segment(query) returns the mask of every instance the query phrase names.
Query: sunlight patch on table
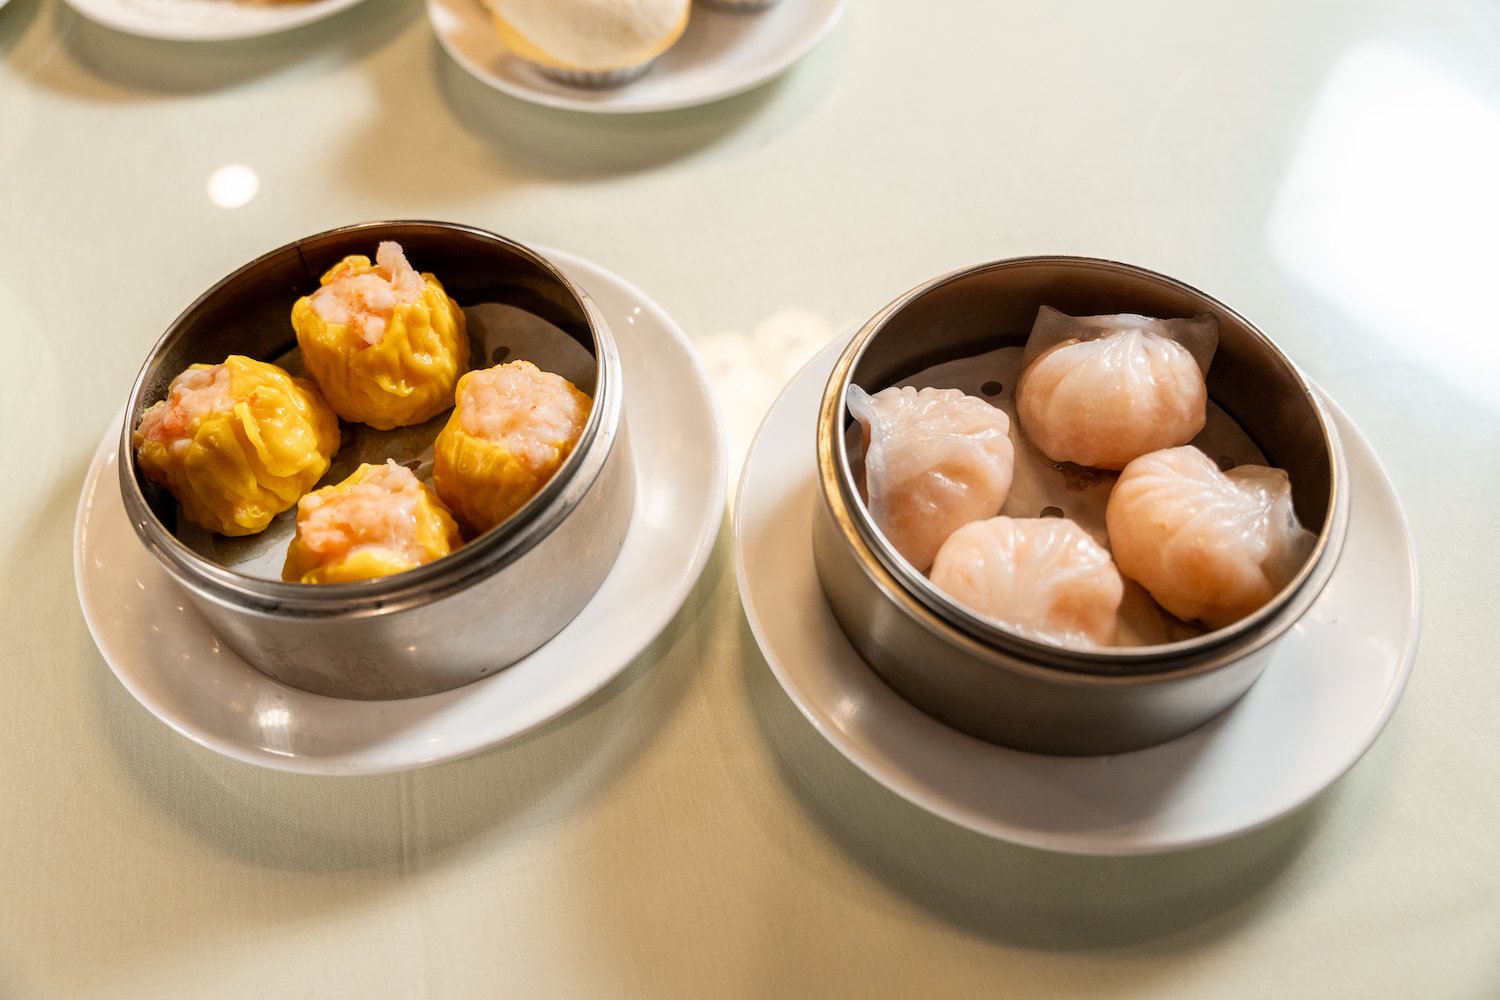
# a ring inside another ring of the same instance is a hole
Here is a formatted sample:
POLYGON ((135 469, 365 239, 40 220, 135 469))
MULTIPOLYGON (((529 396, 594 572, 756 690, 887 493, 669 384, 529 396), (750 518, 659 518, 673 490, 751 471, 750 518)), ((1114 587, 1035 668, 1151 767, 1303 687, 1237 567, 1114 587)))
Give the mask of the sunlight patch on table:
POLYGON ((1334 67, 1269 216, 1269 242, 1275 258, 1369 331, 1430 372, 1493 407, 1500 408, 1500 321, 1489 300, 1500 276, 1500 108, 1441 69, 1388 46, 1372 45, 1355 49, 1334 67))

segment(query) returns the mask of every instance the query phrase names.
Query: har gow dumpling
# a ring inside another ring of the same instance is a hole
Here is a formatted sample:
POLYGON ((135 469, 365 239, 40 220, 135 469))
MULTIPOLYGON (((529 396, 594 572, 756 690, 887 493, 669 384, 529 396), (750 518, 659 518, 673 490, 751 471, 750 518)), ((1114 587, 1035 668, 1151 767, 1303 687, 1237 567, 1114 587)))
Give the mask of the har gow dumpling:
POLYGON ((186 519, 202 527, 231 537, 260 533, 276 515, 289 508, 322 477, 341 441, 337 416, 308 381, 293 377, 276 365, 233 354, 219 365, 194 365, 171 381, 167 397, 145 410, 132 438, 141 472, 173 493, 186 519))
POLYGON ((1011 486, 1015 453, 1009 437, 1009 419, 1002 409, 955 389, 892 387, 870 395, 856 385, 849 386, 847 407, 863 427, 865 440, 864 470, 867 502, 871 518, 897 552, 921 572, 926 572, 943 541, 963 524, 997 515, 1011 486))
POLYGON ((1211 316, 1164 320, 1134 315, 1071 317, 1044 305, 1039 312, 1023 357, 1024 369, 1017 388, 1018 418, 1023 430, 1042 453, 1053 460, 1118 471, 1138 455, 1187 443, 1205 426, 1207 397, 1204 375, 1218 343, 1217 320, 1211 316))
POLYGON ((389 460, 384 465, 363 464, 344 481, 309 493, 298 502, 296 534, 290 544, 282 575, 285 581, 312 584, 340 583, 384 577, 423 565, 445 556, 462 544, 457 524, 429 489, 407 468, 389 460))
POLYGON ((506 519, 540 491, 575 447, 593 406, 591 398, 560 375, 544 371, 527 361, 516 361, 468 373, 459 381, 455 409, 435 442, 433 479, 438 495, 471 530, 481 533, 506 519))
POLYGON ((375 262, 362 255, 348 256, 323 275, 319 290, 296 301, 291 316, 305 367, 339 417, 385 430, 422 423, 452 406, 455 383, 468 366, 469 350, 464 314, 433 275, 416 272, 396 242, 379 243, 375 262))
POLYGON ((1108 552, 1074 521, 1066 518, 1013 518, 1001 516, 965 525, 950 536, 938 551, 930 577, 932 583, 957 603, 1029 637, 1071 646, 1108 645, 1113 641, 1125 585, 1108 552))
POLYGON ((1198 448, 1187 446, 1158 451, 1135 459, 1121 473, 1106 507, 1106 526, 1117 565, 1124 574, 1142 584, 1162 607, 1183 620, 1198 620, 1214 628, 1227 626, 1261 608, 1295 576, 1312 551, 1316 537, 1300 525, 1293 510, 1290 483, 1284 470, 1244 464, 1225 473, 1198 448))

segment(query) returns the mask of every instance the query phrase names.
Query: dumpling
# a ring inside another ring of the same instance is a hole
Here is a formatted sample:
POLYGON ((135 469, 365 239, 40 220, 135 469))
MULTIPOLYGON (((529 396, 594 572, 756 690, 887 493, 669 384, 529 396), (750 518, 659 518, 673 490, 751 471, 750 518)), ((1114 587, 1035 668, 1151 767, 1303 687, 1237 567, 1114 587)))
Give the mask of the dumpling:
POLYGON ((955 389, 892 387, 870 395, 857 385, 849 386, 847 407, 863 427, 865 442, 864 468, 867 502, 871 518, 893 547, 920 572, 926 572, 943 541, 961 525, 998 514, 1012 483, 1015 451, 1009 437, 1009 419, 1002 409, 955 389))
POLYGON ((541 370, 529 362, 517 361, 466 374, 458 383, 456 407, 435 443, 434 485, 440 497, 472 531, 482 532, 506 519, 542 488, 576 446, 593 404, 590 397, 561 376, 541 370))
POLYGON ((167 397, 145 410, 132 438, 141 472, 173 493, 187 521, 223 535, 241 536, 261 532, 277 514, 290 508, 327 470, 341 440, 337 417, 310 382, 293 377, 278 366, 233 354, 219 365, 194 365, 171 382, 167 397))
POLYGON ((1121 473, 1106 507, 1106 526, 1117 565, 1124 574, 1142 584, 1162 607, 1183 620, 1197 620, 1217 629, 1232 623, 1261 608, 1295 576, 1314 548, 1315 536, 1299 524, 1292 506, 1291 485, 1284 470, 1244 464, 1225 473, 1199 449, 1188 446, 1154 452, 1134 460, 1121 473))
POLYGON ((1125 585, 1108 552, 1074 521, 1066 518, 1039 518, 1017 519, 1003 516, 967 524, 950 535, 937 553, 930 577, 932 584, 959 604, 1027 636, 1069 646, 1109 645, 1113 641, 1125 585))
POLYGON ((408 570, 440 558, 462 545, 458 527, 443 505, 409 469, 389 460, 383 465, 363 464, 344 481, 309 493, 298 502, 296 533, 290 545, 282 575, 284 580, 312 584, 327 584, 377 578, 408 570))
POLYGON ((380 242, 374 264, 365 256, 348 256, 322 276, 320 289, 296 301, 291 315, 304 366, 339 416, 383 430, 424 422, 451 407, 456 380, 468 368, 469 350, 464 314, 432 274, 419 274, 409 263, 398 243, 380 242))
POLYGON ((1189 320, 1162 320, 1134 315, 1072 317, 1042 306, 1029 339, 1017 391, 1017 415, 1023 431, 1042 453, 1054 461, 1117 470, 1144 453, 1188 443, 1205 426, 1207 397, 1204 375, 1217 345, 1217 320, 1208 314, 1189 320))

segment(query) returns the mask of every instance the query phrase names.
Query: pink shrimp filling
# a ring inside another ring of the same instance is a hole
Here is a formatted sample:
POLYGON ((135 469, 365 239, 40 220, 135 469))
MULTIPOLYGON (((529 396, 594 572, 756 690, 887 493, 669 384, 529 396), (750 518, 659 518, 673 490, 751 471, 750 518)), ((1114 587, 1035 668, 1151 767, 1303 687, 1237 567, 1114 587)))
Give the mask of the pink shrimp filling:
POLYGON ((143 415, 135 435, 136 445, 147 439, 165 443, 174 450, 186 449, 195 428, 208 415, 232 410, 234 402, 230 392, 230 373, 223 363, 206 368, 189 369, 175 378, 170 385, 167 398, 152 405, 143 415))
POLYGON ((298 533, 304 546, 325 561, 341 561, 362 550, 374 549, 393 554, 411 564, 423 562, 423 552, 417 538, 417 507, 422 491, 422 486, 410 470, 390 460, 385 465, 372 470, 364 481, 346 489, 312 493, 299 500, 298 533))
POLYGON ((319 317, 331 325, 348 325, 369 347, 379 343, 396 308, 420 300, 426 282, 407 260, 399 244, 388 241, 378 244, 375 269, 342 277, 321 287, 310 297, 312 306, 319 317))
POLYGON ((463 430, 469 435, 501 445, 512 454, 535 467, 551 461, 560 442, 576 440, 588 415, 586 401, 572 391, 561 377, 526 365, 512 364, 470 373, 458 400, 458 412, 463 430))

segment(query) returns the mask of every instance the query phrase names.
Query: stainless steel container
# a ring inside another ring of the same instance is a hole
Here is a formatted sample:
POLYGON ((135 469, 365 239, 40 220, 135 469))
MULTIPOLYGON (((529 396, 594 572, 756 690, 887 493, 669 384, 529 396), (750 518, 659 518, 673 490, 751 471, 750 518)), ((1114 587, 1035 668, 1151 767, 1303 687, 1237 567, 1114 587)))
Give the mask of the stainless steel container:
POLYGON ((633 512, 634 476, 624 417, 621 361, 609 328, 592 300, 547 261, 515 242, 472 227, 435 222, 391 222, 354 225, 299 240, 252 261, 215 285, 176 319, 149 355, 131 391, 119 453, 120 483, 126 510, 141 540, 228 645, 258 669, 291 686, 334 697, 380 699, 413 697, 461 686, 508 666, 547 642, 582 610, 614 565, 633 512), (139 471, 130 437, 145 408, 165 396, 170 380, 193 363, 217 363, 233 352, 273 361, 296 347, 288 316, 295 299, 317 288, 323 272, 348 254, 372 255, 380 240, 397 240, 420 269, 434 272, 461 306, 502 302, 547 321, 595 358, 591 384, 579 384, 595 401, 577 447, 546 486, 514 516, 439 561, 389 577, 352 583, 305 585, 252 576, 205 557, 174 534, 175 501, 139 471))
POLYGON ((978 265, 927 282, 889 304, 859 330, 836 363, 824 390, 816 432, 820 492, 813 528, 814 555, 822 588, 840 625, 856 649, 884 681, 919 709, 955 728, 993 743, 1040 753, 1086 755, 1121 752, 1165 742, 1205 723, 1241 697, 1272 659, 1278 641, 1313 603, 1333 571, 1346 531, 1349 499, 1343 453, 1331 420, 1309 383, 1268 337, 1227 306, 1187 285, 1143 269, 1110 261, 1070 257, 1028 257, 978 265), (1184 641, 1144 647, 1071 650, 1025 638, 952 602, 891 549, 870 519, 851 470, 845 395, 851 382, 873 393, 937 364, 1023 343, 1042 304, 1076 315, 1131 313, 1160 317, 1215 315, 1221 340, 1207 377, 1209 396, 1246 432, 1271 463, 1290 473, 1298 518, 1318 535, 1315 550, 1298 575, 1267 606, 1233 625, 1184 641))

